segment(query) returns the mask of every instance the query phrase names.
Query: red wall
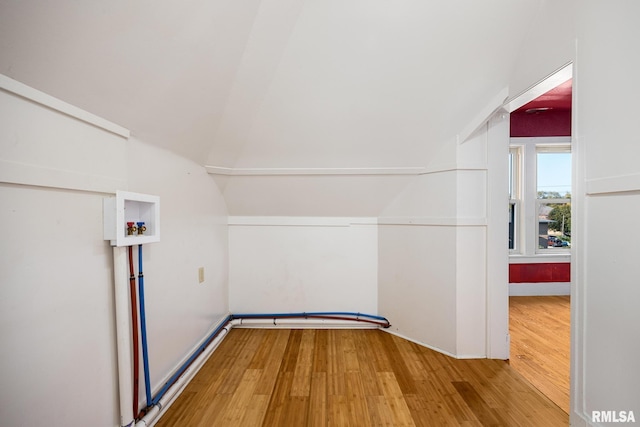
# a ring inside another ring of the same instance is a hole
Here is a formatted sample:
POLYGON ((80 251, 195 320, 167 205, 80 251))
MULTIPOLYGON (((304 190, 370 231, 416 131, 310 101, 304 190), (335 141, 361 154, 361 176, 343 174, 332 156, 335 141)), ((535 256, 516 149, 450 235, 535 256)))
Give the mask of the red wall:
POLYGON ((532 283, 555 282, 570 282, 570 263, 541 263, 519 264, 509 264, 509 283, 532 283))
POLYGON ((515 111, 510 115, 511 137, 537 137, 560 136, 571 136, 571 110, 550 110, 537 113, 527 113, 523 111, 515 111))
MULTIPOLYGON (((534 113, 529 113, 519 110, 510 114, 510 131, 511 137, 537 137, 560 136, 571 136, 571 109, 553 109, 534 113)), ((528 264, 509 264, 509 283, 534 283, 557 282, 570 282, 570 263, 532 263, 528 264)))

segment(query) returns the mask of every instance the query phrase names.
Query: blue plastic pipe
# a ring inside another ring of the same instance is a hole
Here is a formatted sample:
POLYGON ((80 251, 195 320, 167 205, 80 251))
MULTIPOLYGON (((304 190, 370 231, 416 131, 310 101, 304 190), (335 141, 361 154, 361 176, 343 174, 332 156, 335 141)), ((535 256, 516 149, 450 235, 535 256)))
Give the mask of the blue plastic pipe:
MULTIPOLYGON (((390 324, 386 317, 361 313, 347 312, 302 312, 298 313, 276 313, 254 314, 231 314, 223 321, 219 325, 206 339, 200 347, 198 347, 190 357, 174 374, 164 385, 148 406, 156 405, 164 396, 168 390, 178 379, 193 362, 208 346, 223 329, 228 322, 235 319, 250 318, 288 318, 297 317, 304 318, 308 317, 317 318, 330 318, 333 316, 346 316, 353 317, 353 319, 348 319, 356 321, 360 318, 373 319, 381 322, 373 322, 385 328, 389 328, 390 324)), ((143 352, 145 335, 143 332, 143 352)), ((141 293, 140 299, 142 304, 143 298, 141 293)), ((145 316, 141 312, 141 319, 145 316)), ((144 320, 140 323, 144 326, 144 320)))
POLYGON ((237 314, 233 315, 234 319, 273 319, 275 324, 276 319, 283 319, 302 318, 307 319, 312 318, 316 319, 339 320, 344 320, 371 323, 387 329, 391 326, 389 322, 385 317, 361 313, 343 312, 300 312, 298 313, 275 313, 253 314, 237 314))
POLYGON ((142 245, 138 245, 139 279, 138 283, 139 289, 140 319, 141 334, 143 357, 143 364, 145 383, 145 389, 147 406, 151 406, 152 399, 150 383, 148 352, 146 328, 146 317, 145 313, 144 290, 143 264, 142 245))
POLYGON ((299 312, 297 313, 275 313, 253 314, 234 314, 232 315, 234 319, 246 318, 285 317, 305 317, 310 316, 314 317, 323 316, 351 316, 356 318, 369 318, 389 322, 385 317, 374 315, 361 313, 347 312, 299 312))
POLYGON ((224 328, 224 327, 233 317, 230 315, 211 333, 203 343, 192 355, 164 385, 153 400, 151 404, 156 405, 160 401, 167 391, 177 380, 191 364, 206 348, 211 342, 224 328))

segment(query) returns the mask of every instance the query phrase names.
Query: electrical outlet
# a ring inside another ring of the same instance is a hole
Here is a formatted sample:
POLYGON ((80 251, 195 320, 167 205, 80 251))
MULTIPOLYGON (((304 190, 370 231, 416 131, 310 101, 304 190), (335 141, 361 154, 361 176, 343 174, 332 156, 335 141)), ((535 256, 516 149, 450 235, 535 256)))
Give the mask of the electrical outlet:
POLYGON ((205 279, 204 276, 204 267, 200 267, 198 270, 199 283, 203 283, 205 279))

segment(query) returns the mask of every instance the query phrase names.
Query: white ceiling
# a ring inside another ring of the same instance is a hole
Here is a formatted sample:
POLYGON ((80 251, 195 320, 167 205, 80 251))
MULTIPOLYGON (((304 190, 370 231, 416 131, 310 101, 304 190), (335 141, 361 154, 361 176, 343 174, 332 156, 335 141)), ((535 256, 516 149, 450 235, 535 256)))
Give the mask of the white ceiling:
POLYGON ((497 93, 507 86, 516 63, 523 32, 544 0, 398 0, 135 0, 69 0, 47 1, 0 0, 0 72, 10 77, 130 129, 138 139, 165 148, 202 164, 225 167, 387 167, 426 166, 445 142, 458 134, 497 93))

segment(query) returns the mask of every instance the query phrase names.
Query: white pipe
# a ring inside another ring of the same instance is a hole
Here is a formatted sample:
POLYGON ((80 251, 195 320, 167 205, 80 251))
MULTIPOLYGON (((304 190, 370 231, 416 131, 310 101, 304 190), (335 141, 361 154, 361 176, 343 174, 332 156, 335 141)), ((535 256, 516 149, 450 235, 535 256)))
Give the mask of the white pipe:
POLYGON ((357 329, 355 328, 370 329, 378 329, 380 325, 367 322, 359 322, 355 320, 322 319, 316 318, 276 318, 274 321, 274 318, 247 318, 243 319, 234 319, 232 322, 233 327, 260 328, 276 328, 280 327, 293 328, 309 328, 318 329, 329 328, 333 329, 342 328, 357 329))
POLYGON ((118 361, 118 376, 120 407, 120 426, 130 426, 134 422, 132 387, 131 326, 130 319, 130 306, 127 282, 128 273, 127 270, 127 264, 126 247, 113 247, 116 326, 117 355, 118 361))
POLYGON ((158 419, 171 405, 197 373, 220 343, 226 336, 231 327, 228 323, 204 350, 182 374, 170 388, 166 392, 163 397, 159 400, 158 404, 152 407, 146 415, 135 424, 135 427, 147 427, 152 426, 156 423, 158 419))
POLYGON ((160 414, 160 408, 158 405, 151 407, 144 417, 138 421, 135 425, 135 427, 139 427, 143 426, 145 427, 154 425, 157 420, 157 418, 160 414))

